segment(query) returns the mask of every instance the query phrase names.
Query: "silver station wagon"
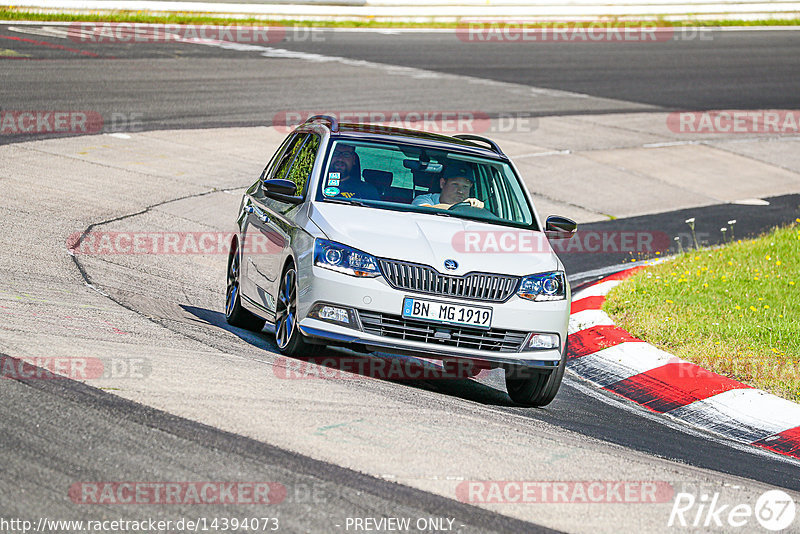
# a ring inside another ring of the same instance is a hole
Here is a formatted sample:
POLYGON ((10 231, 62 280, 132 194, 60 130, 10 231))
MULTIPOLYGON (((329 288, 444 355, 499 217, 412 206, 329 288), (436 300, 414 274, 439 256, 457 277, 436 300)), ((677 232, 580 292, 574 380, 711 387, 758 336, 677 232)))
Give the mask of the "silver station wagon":
POLYGON ((509 397, 518 404, 540 407, 555 398, 564 373, 571 297, 563 265, 550 246, 549 239, 571 238, 577 225, 567 218, 552 216, 543 224, 513 163, 492 140, 472 135, 447 136, 364 124, 340 124, 332 117, 315 115, 290 134, 243 197, 228 260, 226 314, 229 324, 259 332, 267 322, 273 324, 279 352, 292 357, 309 357, 326 345, 474 364, 478 368, 504 368, 509 397))

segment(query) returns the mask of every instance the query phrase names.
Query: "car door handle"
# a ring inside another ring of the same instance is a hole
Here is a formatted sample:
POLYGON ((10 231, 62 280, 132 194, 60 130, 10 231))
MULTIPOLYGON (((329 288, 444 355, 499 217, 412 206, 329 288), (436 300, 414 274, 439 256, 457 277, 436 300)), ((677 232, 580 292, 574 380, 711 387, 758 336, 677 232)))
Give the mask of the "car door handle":
POLYGON ((252 205, 248 205, 245 209, 247 213, 255 215, 261 222, 265 223, 269 223, 269 216, 266 214, 259 208, 252 205))

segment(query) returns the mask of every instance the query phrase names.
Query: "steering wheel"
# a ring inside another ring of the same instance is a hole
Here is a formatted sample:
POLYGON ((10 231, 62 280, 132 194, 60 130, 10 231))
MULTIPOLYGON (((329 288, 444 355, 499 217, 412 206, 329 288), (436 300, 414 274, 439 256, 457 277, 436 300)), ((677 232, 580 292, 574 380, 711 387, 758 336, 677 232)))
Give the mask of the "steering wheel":
MULTIPOLYGON (((448 208, 448 210, 457 211, 463 208, 467 207, 471 208, 473 206, 467 201, 463 201, 452 205, 448 208)), ((475 208, 478 209, 483 209, 481 208, 475 208)))
POLYGON ((479 208, 472 206, 467 200, 453 205, 447 211, 453 211, 457 213, 480 218, 495 220, 502 220, 490 211, 484 208, 479 208))

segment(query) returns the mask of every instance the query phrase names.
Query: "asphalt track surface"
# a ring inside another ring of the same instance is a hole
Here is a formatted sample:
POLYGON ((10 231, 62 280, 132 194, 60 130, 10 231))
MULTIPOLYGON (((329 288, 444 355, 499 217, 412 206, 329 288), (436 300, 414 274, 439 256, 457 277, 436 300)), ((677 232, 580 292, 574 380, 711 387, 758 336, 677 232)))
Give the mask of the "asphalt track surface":
MULTIPOLYGON (((345 81, 334 77, 295 72, 291 65, 276 66, 260 60, 264 48, 340 57, 588 95, 603 100, 588 113, 639 111, 730 109, 794 109, 800 106, 800 31, 728 31, 694 35, 691 39, 649 43, 484 43, 464 42, 453 32, 392 34, 289 28, 279 42, 260 43, 251 51, 175 43, 94 43, 56 37, 33 26, 0 25, 0 49, 14 50, 16 57, 0 55, 0 107, 10 109, 89 109, 109 118, 113 112, 136 121, 135 128, 150 129, 271 125, 277 113, 300 109, 311 110, 341 105, 350 110, 407 110, 417 95, 394 95, 390 104, 378 97, 392 86, 392 76, 362 84, 357 98, 353 98, 345 81)), ((469 100, 469 108, 489 114, 560 115, 587 113, 585 102, 571 97, 539 109, 526 101, 505 102, 469 100)), ((447 107, 437 107, 436 94, 427 95, 432 109, 463 109, 460 98, 446 98, 447 107)), ((23 136, 5 135, 0 143, 27 139, 23 136)))
MULTIPOLYGON (((242 472, 253 473, 253 478, 291 481, 292 487, 314 486, 324 496, 315 502, 299 497, 281 512, 289 531, 323 531, 331 526, 320 518, 348 515, 453 516, 466 526, 463 531, 534 531, 534 525, 351 471, 138 405, 77 383, 2 380, 2 430, 3 516, 20 516, 63 505, 59 487, 76 478, 101 478, 110 471, 136 479, 225 479, 242 472), (13 490, 24 487, 37 497, 37 502, 20 500, 13 490), (154 452, 144 456, 126 454, 133 447, 154 452), (89 462, 78 453, 87 449, 98 454, 89 462), (95 450, 108 434, 115 438, 95 450)), ((799 32, 715 33, 714 40, 651 44, 644 48, 627 44, 602 46, 546 45, 533 48, 503 44, 483 46, 459 42, 453 35, 384 35, 345 33, 327 33, 325 42, 293 41, 274 46, 568 91, 629 102, 633 106, 599 108, 598 113, 640 109, 798 108, 800 79, 799 32)), ((291 65, 266 72, 259 59, 246 52, 179 44, 135 46, 67 44, 40 36, 12 32, 0 27, 1 45, 29 59, 4 61, 0 77, 0 105, 4 109, 93 109, 103 113, 141 113, 144 129, 264 125, 278 112, 298 108, 298 94, 308 98, 310 109, 329 98, 336 88, 314 79, 292 79, 291 65), (274 91, 275 84, 293 91, 274 91)), ((749 452, 683 429, 667 426, 641 411, 620 409, 620 402, 608 394, 596 393, 575 379, 566 379, 555 404, 542 411, 512 407, 502 389, 470 381, 404 383, 397 388, 425 390, 487 406, 655 456, 796 491, 800 489, 800 468, 777 457, 749 452)), ((736 230, 748 236, 794 218, 799 199, 796 195, 771 199, 770 209, 755 208, 736 230)), ((687 212, 675 212, 586 225, 591 229, 661 227, 677 231, 687 212)), ((565 256, 568 271, 579 273, 619 263, 619 255, 565 256)), ((731 205, 692 209, 691 214, 716 229, 731 216, 731 205)), ((563 104, 537 114, 569 114, 581 111, 574 101, 565 98, 563 104)), ((197 310, 209 324, 231 331, 217 312, 197 310)), ((525 109, 487 102, 485 109, 499 113, 529 113, 525 109)), ((274 350, 268 335, 242 338, 264 349, 274 350)), ((107 511, 86 510, 86 517, 105 516, 107 511)), ((353 108, 354 102, 343 96, 336 104, 353 108)), ((23 135, 2 142, 26 141, 23 135)), ((134 304, 118 301, 136 311, 134 304)))

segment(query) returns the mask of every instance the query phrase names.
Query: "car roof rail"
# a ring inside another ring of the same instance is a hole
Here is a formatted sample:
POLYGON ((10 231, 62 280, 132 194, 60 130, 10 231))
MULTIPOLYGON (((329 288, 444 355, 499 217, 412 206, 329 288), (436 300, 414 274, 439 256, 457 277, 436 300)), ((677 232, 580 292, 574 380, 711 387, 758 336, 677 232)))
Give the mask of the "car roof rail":
POLYGON ((453 136, 454 137, 462 140, 473 141, 478 141, 486 143, 492 148, 492 150, 498 154, 505 156, 505 155, 497 143, 488 138, 476 135, 470 134, 458 134, 453 136))
POLYGON ((334 117, 329 115, 315 115, 308 118, 303 124, 306 124, 318 121, 328 121, 330 124, 330 128, 332 132, 338 132, 339 128, 338 120, 334 117))

